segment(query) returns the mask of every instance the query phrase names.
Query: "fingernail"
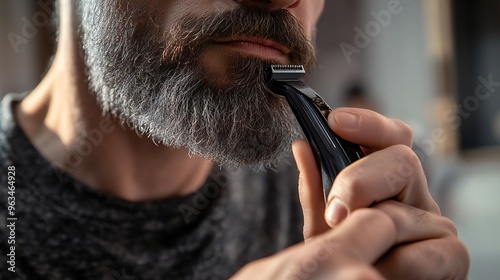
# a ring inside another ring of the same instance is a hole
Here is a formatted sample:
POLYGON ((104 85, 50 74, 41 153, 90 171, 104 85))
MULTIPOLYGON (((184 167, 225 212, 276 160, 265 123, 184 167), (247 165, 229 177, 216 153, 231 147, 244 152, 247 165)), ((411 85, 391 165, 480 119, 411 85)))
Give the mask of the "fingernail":
POLYGON ((334 198, 330 203, 328 206, 327 215, 327 217, 326 217, 331 224, 336 225, 346 218, 348 214, 348 210, 345 204, 338 198, 334 198))
POLYGON ((342 112, 335 112, 334 115, 334 120, 338 126, 345 128, 352 129, 357 128, 359 125, 360 117, 357 115, 352 113, 346 112, 340 111, 342 112))

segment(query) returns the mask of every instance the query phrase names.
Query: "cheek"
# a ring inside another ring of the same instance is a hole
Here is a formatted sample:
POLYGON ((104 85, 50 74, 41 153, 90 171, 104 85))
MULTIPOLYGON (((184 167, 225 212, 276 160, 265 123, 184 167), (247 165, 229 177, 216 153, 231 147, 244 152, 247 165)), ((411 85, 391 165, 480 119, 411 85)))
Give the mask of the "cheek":
POLYGON ((219 13, 224 11, 231 10, 240 5, 233 1, 208 0, 150 0, 155 3, 155 9, 158 9, 158 7, 162 7, 165 11, 164 16, 164 22, 167 26, 183 18, 187 14, 192 14, 201 16, 207 14, 219 13))
MULTIPOLYGON (((155 23, 156 25, 168 27, 169 26, 176 22, 189 12, 192 12, 194 6, 191 2, 197 2, 190 0, 127 0, 133 2, 138 8, 142 9, 146 9, 151 18, 155 23)), ((200 8, 196 9, 200 11, 200 8)))
POLYGON ((291 11, 296 17, 303 25, 306 30, 306 34, 308 38, 312 38, 316 31, 316 25, 323 10, 324 6, 324 0, 312 0, 308 1, 303 1, 303 4, 295 10, 291 11))

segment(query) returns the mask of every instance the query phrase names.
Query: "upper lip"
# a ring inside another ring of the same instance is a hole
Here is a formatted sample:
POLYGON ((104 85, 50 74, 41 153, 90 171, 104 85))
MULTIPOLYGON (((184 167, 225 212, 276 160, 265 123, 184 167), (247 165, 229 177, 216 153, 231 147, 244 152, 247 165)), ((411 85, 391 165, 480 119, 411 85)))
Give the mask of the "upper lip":
POLYGON ((216 43, 220 43, 241 42, 249 42, 262 45, 264 46, 273 48, 285 54, 286 55, 290 53, 291 52, 290 48, 287 47, 273 40, 260 37, 238 36, 239 37, 234 37, 216 40, 213 41, 216 43))

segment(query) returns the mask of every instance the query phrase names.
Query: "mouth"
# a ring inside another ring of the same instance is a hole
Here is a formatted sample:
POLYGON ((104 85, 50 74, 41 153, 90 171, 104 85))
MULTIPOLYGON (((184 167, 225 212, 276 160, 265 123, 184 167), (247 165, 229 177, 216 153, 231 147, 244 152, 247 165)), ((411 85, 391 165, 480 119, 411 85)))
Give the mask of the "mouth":
POLYGON ((253 56, 267 60, 276 61, 285 64, 289 62, 288 56, 291 52, 289 48, 272 40, 256 37, 238 37, 236 38, 232 38, 217 40, 213 41, 214 44, 223 47, 245 54, 253 56))

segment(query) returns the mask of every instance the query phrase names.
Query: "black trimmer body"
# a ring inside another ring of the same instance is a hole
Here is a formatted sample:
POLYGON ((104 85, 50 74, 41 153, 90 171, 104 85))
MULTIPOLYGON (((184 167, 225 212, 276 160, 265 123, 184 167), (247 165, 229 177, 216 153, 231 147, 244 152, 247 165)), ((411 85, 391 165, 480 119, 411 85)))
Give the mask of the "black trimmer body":
POLYGON ((316 160, 321 169, 324 195, 326 200, 335 178, 345 167, 364 156, 364 154, 360 146, 342 139, 331 130, 327 122, 327 118, 331 109, 321 96, 303 82, 301 81, 305 74, 304 68, 299 65, 272 65, 267 71, 270 86, 274 93, 284 96, 289 104, 314 152, 316 160))

